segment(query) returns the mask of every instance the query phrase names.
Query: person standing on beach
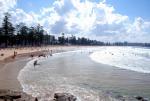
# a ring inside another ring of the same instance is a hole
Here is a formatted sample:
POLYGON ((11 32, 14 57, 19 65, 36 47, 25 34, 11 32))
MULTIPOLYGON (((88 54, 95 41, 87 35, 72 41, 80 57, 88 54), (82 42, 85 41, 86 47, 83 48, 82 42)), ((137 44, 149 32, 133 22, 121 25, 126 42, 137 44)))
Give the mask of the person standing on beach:
POLYGON ((15 50, 14 52, 14 55, 11 57, 14 58, 17 56, 17 52, 15 50))

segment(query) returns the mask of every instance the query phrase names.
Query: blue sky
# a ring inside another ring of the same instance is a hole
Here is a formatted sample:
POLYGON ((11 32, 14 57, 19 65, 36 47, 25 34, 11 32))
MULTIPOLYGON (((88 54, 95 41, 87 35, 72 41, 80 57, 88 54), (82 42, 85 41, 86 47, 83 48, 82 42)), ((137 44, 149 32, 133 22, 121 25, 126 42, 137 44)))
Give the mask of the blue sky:
POLYGON ((117 12, 119 12, 119 13, 127 15, 133 18, 137 17, 138 16, 142 17, 142 18, 150 20, 150 15, 149 11, 150 7, 150 0, 107 0, 107 4, 108 3, 114 6, 117 12))
POLYGON ((74 35, 82 37, 82 36, 91 38, 92 39, 96 39, 102 41, 108 42, 109 41, 114 42, 118 41, 141 42, 150 42, 150 15, 149 11, 150 7, 150 0, 0 0, 0 24, 1 24, 3 17, 3 13, 6 12, 10 12, 14 26, 22 22, 26 24, 28 26, 34 26, 38 24, 42 25, 45 30, 46 30, 48 34, 53 34, 59 36, 62 32, 66 34, 65 35, 69 36, 74 35))
POLYGON ((33 11, 34 12, 38 13, 41 8, 51 6, 54 1, 55 0, 18 0, 18 2, 17 7, 22 9, 26 11, 27 12, 33 11))
MULTIPOLYGON (((131 17, 133 19, 138 16, 139 16, 145 19, 150 20, 150 15, 149 11, 150 7, 150 0, 106 0, 106 4, 107 3, 111 5, 113 5, 113 6, 116 10, 118 12, 122 14, 127 15, 131 17)), ((22 9, 26 11, 27 12, 34 11, 32 12, 40 13, 39 11, 41 8, 51 6, 52 4, 55 0, 18 0, 18 4, 17 7, 22 9)), ((91 0, 89 1, 99 2, 103 0, 101 0, 91 0)), ((84 1, 86 0, 82 0, 80 1, 84 1)))

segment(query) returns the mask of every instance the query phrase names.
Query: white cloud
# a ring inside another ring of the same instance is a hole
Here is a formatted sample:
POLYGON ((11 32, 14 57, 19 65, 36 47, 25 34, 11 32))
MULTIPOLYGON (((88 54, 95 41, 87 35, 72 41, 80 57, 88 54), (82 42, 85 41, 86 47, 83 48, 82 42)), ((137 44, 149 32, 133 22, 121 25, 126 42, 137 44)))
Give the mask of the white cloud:
POLYGON ((38 17, 39 19, 39 15, 38 15, 33 12, 25 13, 27 12, 25 12, 21 9, 16 9, 14 10, 9 12, 11 15, 11 20, 12 20, 14 25, 18 24, 22 22, 27 24, 29 26, 36 25, 34 24, 40 23, 38 17))
POLYGON ((133 41, 140 42, 150 42, 149 40, 150 36, 150 22, 148 21, 146 21, 140 17, 136 17, 138 18, 135 18, 134 22, 129 24, 127 27, 127 31, 124 35, 127 40, 128 41, 130 41, 135 42, 133 41))
MULTIPOLYGON (((28 13, 21 9, 17 8, 11 10, 12 17, 14 23, 24 22, 28 25, 33 25, 37 23, 40 23, 49 33, 54 34, 58 34, 62 32, 64 32, 67 34, 75 34, 79 36, 86 36, 91 38, 100 40, 105 41, 121 41, 142 42, 150 42, 149 37, 150 39, 150 21, 146 21, 140 17, 135 18, 135 20, 131 21, 129 16, 125 15, 119 14, 112 5, 107 4, 106 0, 104 0, 100 2, 94 2, 91 0, 83 0, 85 1, 77 0, 56 0, 52 5, 46 8, 42 8, 39 12, 41 13, 37 14, 33 12, 28 12, 28 13)), ((1 8, 5 8, 6 7, 6 11, 7 10, 14 8, 16 4, 16 0, 5 0, 6 2, 0 0, 0 5, 2 5, 1 8), (7 2, 12 2, 11 5, 10 3, 7 2), (9 4, 8 6, 5 5, 9 4)))
POLYGON ((4 13, 11 9, 15 7, 17 3, 17 0, 0 0, 0 25, 1 25, 4 13))
POLYGON ((4 12, 12 8, 16 5, 17 0, 0 0, 0 10, 1 8, 0 12, 4 12))
POLYGON ((120 15, 122 14, 115 13, 115 11, 114 7, 109 5, 104 2, 100 2, 97 6, 97 8, 103 11, 104 11, 104 16, 103 14, 104 20, 105 22, 109 24, 117 23, 115 24, 117 24, 122 22, 128 19, 128 16, 120 15))

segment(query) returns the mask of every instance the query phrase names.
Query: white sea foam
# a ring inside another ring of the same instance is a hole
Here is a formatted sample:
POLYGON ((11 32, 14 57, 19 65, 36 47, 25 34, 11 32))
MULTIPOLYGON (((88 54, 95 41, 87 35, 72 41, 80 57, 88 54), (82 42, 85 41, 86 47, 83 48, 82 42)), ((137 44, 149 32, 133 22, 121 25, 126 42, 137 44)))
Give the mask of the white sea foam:
MULTIPOLYGON (((53 57, 49 56, 49 58, 35 58, 27 63, 25 67, 21 70, 18 76, 18 79, 22 85, 23 91, 35 97, 37 97, 41 101, 49 101, 53 99, 54 93, 59 92, 71 93, 71 94, 75 95, 78 99, 78 101, 118 101, 110 96, 107 97, 106 96, 106 95, 101 94, 102 96, 101 97, 99 91, 94 90, 87 85, 86 87, 81 85, 82 86, 79 86, 82 81, 86 80, 87 76, 92 78, 91 74, 87 75, 88 73, 84 70, 87 68, 80 68, 85 65, 80 64, 80 63, 76 65, 77 64, 72 61, 74 59, 80 59, 80 54, 84 55, 85 54, 87 55, 93 51, 94 51, 90 56, 93 60, 99 63, 107 64, 110 65, 122 68, 136 71, 146 73, 150 73, 150 49, 135 48, 129 47, 100 47, 102 48, 84 49, 76 51, 65 52, 53 54, 53 57), (33 64, 36 59, 40 65, 38 65, 34 68, 33 64), (75 64, 74 68, 68 68, 68 65, 71 66, 75 64), (103 100, 103 97, 105 97, 107 98, 105 99, 103 100), (71 58, 74 57, 76 58, 71 58), (71 74, 74 73, 73 75, 71 74)), ((91 71, 92 67, 88 69, 91 71)), ((76 61, 74 62, 78 62, 80 61, 76 61)))
MULTIPOLYGON (((98 93, 93 91, 94 90, 88 90, 84 88, 74 85, 68 83, 69 79, 69 78, 61 76, 62 75, 57 74, 49 75, 50 69, 56 69, 54 68, 46 68, 42 69, 40 65, 35 67, 33 65, 34 61, 37 60, 38 60, 38 63, 45 61, 44 58, 34 58, 33 60, 29 61, 26 65, 20 72, 18 76, 18 80, 19 80, 22 86, 24 92, 30 94, 35 97, 40 97, 39 100, 42 101, 51 101, 49 100, 53 99, 54 93, 59 92, 71 93, 77 97, 78 101, 99 101, 99 97, 98 93)), ((84 51, 86 50, 77 50, 79 51, 75 51, 63 52, 64 53, 71 53, 84 51)), ((56 53, 55 55, 54 53, 54 57, 59 55, 61 56, 65 54, 60 53, 56 53)))
POLYGON ((130 70, 139 72, 144 73, 150 73, 150 49, 144 48, 127 47, 106 47, 102 50, 96 51, 90 55, 91 59, 99 63, 105 64, 121 68, 130 70))

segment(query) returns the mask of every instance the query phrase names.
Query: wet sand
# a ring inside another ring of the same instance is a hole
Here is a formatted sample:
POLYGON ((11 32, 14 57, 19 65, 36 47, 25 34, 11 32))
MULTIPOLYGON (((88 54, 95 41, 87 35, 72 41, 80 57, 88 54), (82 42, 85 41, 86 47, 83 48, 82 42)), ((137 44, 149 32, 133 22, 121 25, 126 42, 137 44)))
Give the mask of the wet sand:
MULTIPOLYGON (((89 68, 90 71, 91 69, 88 67, 90 66, 94 68, 96 68, 96 73, 92 73, 95 72, 92 70, 90 74, 89 76, 92 77, 96 78, 95 79, 94 81, 88 77, 83 79, 82 82, 84 82, 83 84, 91 86, 95 85, 96 89, 104 90, 109 88, 110 91, 112 86, 114 91, 126 92, 130 92, 132 96, 133 91, 134 92, 138 93, 134 95, 141 95, 141 96, 149 94, 149 81, 150 79, 146 79, 150 77, 149 76, 148 74, 141 74, 134 72, 122 69, 114 68, 111 66, 109 66, 92 62, 89 58, 85 57, 84 59, 83 57, 83 63, 86 63, 84 67, 83 68, 84 71, 89 68), (124 88, 123 89, 127 88, 128 91, 120 90, 120 88, 124 88), (97 82, 98 81, 102 84, 97 86, 97 82), (145 92, 145 94, 141 94, 144 92, 145 92), (101 67, 102 68, 97 68, 97 67, 101 67), (89 81, 90 83, 86 82, 89 81), (98 75, 93 75, 96 74, 98 75), (146 91, 143 91, 144 90, 146 91)), ((18 91, 22 92, 22 88, 17 78, 19 72, 26 64, 29 60, 29 56, 31 61, 31 56, 30 58, 31 53, 25 53, 27 54, 23 54, 16 57, 18 58, 11 60, 13 59, 6 59, 9 61, 6 61, 0 62, 0 92, 4 90, 8 90, 18 91), (3 90, 1 90, 2 88, 3 90)), ((81 49, 73 47, 69 49, 67 49, 59 48, 59 50, 55 50, 55 52, 59 52, 76 49, 81 49)), ((73 56, 77 62, 78 63, 82 62, 81 60, 81 58, 79 62, 78 59, 79 58, 75 53, 74 56, 73 56)), ((72 73, 74 73, 76 68, 72 69, 74 70, 71 69, 72 73)), ((70 67, 75 66, 73 67, 78 67, 75 65, 69 64, 72 65, 68 67, 70 67)), ((41 53, 34 53, 37 55, 42 53, 44 52, 39 52, 41 53)), ((62 68, 58 70, 58 71, 62 71, 62 68)), ((62 64, 59 65, 63 67, 65 67, 66 66, 62 66, 62 64)), ((50 65, 54 64, 55 66, 54 62, 50 65)), ((103 100, 106 101, 110 101, 108 100, 103 100)), ((70 59, 66 59, 71 61, 70 59)), ((70 63, 72 62, 68 62, 66 63, 70 63)), ((78 79, 77 81, 80 83, 78 79)), ((64 60, 65 59, 61 60, 64 61, 64 60)), ((81 54, 83 54, 82 52, 81 54)), ((56 60, 55 62, 57 62, 56 60)), ((65 65, 67 64, 63 64, 65 65)), ((104 97, 103 95, 102 97, 104 97)))
MULTIPOLYGON (((32 55, 34 58, 35 56, 44 55, 44 56, 47 55, 51 54, 51 50, 54 50, 52 51, 53 53, 60 52, 70 50, 76 49, 78 47, 73 47, 61 46, 63 47, 58 46, 54 47, 50 46, 48 47, 39 47, 21 48, 17 49, 13 48, 2 49, 0 50, 0 54, 4 54, 4 56, 1 55, 0 58, 0 96, 7 95, 9 95, 8 94, 12 96, 12 95, 17 94, 22 96, 24 97, 18 100, 18 101, 27 99, 29 99, 25 101, 34 101, 35 98, 32 98, 31 96, 24 93, 23 94, 22 88, 19 81, 18 81, 17 77, 21 69, 25 66, 28 61, 32 59, 32 55), (17 54, 13 59, 14 51, 18 53, 17 54)), ((2 100, 1 98, 0 101, 2 100)))
MULTIPOLYGON (((35 98, 30 95, 27 94, 22 91, 22 88, 19 81, 18 81, 17 77, 20 71, 25 65, 29 60, 25 57, 21 57, 17 59, 16 59, 13 61, 6 61, 0 62, 0 96, 3 97, 1 96, 5 97, 4 96, 9 98, 11 98, 7 96, 19 96, 22 98, 18 98, 17 100, 14 101, 35 101, 35 98)), ((4 101, 4 99, 0 99, 0 101, 4 101)))
POLYGON ((57 91, 62 92, 69 92, 69 93, 73 92, 76 96, 84 99, 84 97, 88 95, 88 100, 81 100, 84 101, 123 101, 124 98, 125 100, 126 101, 139 101, 134 97, 140 96, 146 98, 144 99, 149 99, 150 93, 150 76, 149 74, 141 73, 136 72, 104 64, 96 63, 97 62, 91 60, 89 56, 89 52, 80 52, 76 53, 77 52, 62 54, 56 56, 52 58, 48 58, 44 61, 38 62, 42 65, 36 68, 36 72, 32 71, 33 69, 32 65, 25 68, 24 69, 20 78, 22 80, 21 83, 29 86, 29 89, 24 88, 26 92, 35 95, 40 93, 40 97, 42 94, 44 99, 48 94, 49 96, 57 91), (97 100, 98 95, 100 99, 108 99, 106 100, 97 100), (91 92, 88 90, 92 90, 93 93, 89 93, 91 92), (110 100, 111 97, 111 99, 116 98, 115 100, 110 100), (89 100, 91 98, 96 100, 89 100), (102 97, 107 97, 105 98, 102 97))
POLYGON ((25 65, 28 61, 27 58, 23 58, 25 59, 17 60, 12 62, 8 62, 5 64, 1 64, 0 67, 1 67, 0 70, 0 89, 5 89, 14 90, 21 91, 22 89, 20 84, 18 80, 17 81, 17 77, 19 73, 19 72, 25 65))
MULTIPOLYGON (((21 91, 23 90, 21 86, 19 81, 18 81, 17 77, 20 71, 26 64, 26 63, 32 59, 33 59, 32 56, 36 57, 40 55, 49 55, 51 54, 51 50, 53 50, 52 53, 56 53, 65 51, 69 51, 78 49, 85 48, 84 46, 78 47, 80 46, 56 46, 52 47, 52 46, 50 47, 42 47, 42 49, 39 48, 41 47, 36 47, 35 50, 32 46, 32 48, 28 48, 12 49, 2 49, 0 50, 0 54, 4 53, 4 56, 0 56, 0 95, 4 93, 5 94, 11 92, 17 91, 17 93, 23 95, 24 97, 24 93, 21 91), (14 58, 12 58, 14 50, 18 53, 16 57, 14 58)), ((33 99, 32 100, 28 100, 28 101, 32 101, 33 99)), ((27 98, 29 97, 31 96, 27 96, 27 98)))
MULTIPOLYGON (((22 89, 20 84, 18 80, 17 79, 18 74, 20 70, 24 67, 29 60, 29 57, 31 61, 31 58, 32 60, 31 55, 36 56, 43 54, 47 54, 46 55, 50 54, 50 50, 54 50, 51 52, 56 53, 66 51, 73 50, 78 48, 78 46, 53 46, 55 47, 50 46, 48 47, 38 47, 34 48, 34 47, 27 48, 13 49, 14 48, 10 49, 6 49, 0 50, 0 53, 4 53, 4 56, 0 56, 0 89, 4 89, 17 90, 21 91, 22 89), (18 52, 18 55, 14 58, 10 57, 12 56, 14 51, 18 52)), ((80 48, 82 48, 81 46, 80 48)))

